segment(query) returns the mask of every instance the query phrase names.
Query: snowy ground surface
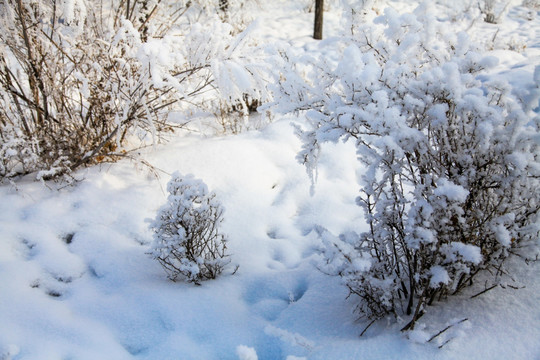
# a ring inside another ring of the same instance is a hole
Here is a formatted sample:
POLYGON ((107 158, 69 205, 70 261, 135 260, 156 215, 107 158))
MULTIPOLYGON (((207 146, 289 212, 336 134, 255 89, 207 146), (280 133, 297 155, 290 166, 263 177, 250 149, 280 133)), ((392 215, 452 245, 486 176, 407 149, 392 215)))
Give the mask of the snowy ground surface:
MULTIPOLYGON (((473 288, 443 304, 436 304, 413 333, 400 333, 400 323, 379 321, 359 336, 369 321, 356 319, 353 300, 337 278, 326 276, 317 270, 319 241, 314 227, 321 224, 336 234, 349 230, 362 230, 363 216, 354 202, 357 190, 356 177, 360 169, 349 144, 330 145, 321 160, 315 194, 310 197, 310 182, 303 167, 294 160, 300 146, 289 123, 302 122, 302 118, 277 118, 266 128, 233 136, 207 137, 192 133, 179 133, 166 144, 145 150, 144 158, 159 170, 159 177, 127 160, 88 169, 76 174, 85 180, 71 187, 53 190, 36 181, 0 186, 0 360, 11 359, 251 359, 540 359, 540 266, 515 263, 517 281, 525 287, 518 290, 496 288, 479 297, 468 299, 483 288, 473 288), (233 263, 240 265, 238 272, 198 286, 168 281, 160 265, 147 255, 151 236, 146 219, 152 219, 166 198, 165 185, 173 171, 194 174, 214 190, 226 208, 223 230, 228 234, 233 263), (452 327, 428 343, 429 338, 453 323, 452 327)), ((518 86, 531 83, 534 66, 540 64, 540 13, 511 5, 507 14, 497 26, 468 20, 448 25, 466 28, 480 41, 490 42, 501 63, 493 76, 502 76, 518 86)), ((321 57, 326 53, 310 38, 312 14, 300 11, 293 1, 275 1, 265 7, 256 34, 264 43, 280 39, 321 57)), ((339 33, 340 14, 326 12, 325 37, 339 33)), ((388 4, 403 12, 412 8, 406 2, 392 1, 388 4)), ((442 21, 453 16, 449 8, 439 7, 442 21)))

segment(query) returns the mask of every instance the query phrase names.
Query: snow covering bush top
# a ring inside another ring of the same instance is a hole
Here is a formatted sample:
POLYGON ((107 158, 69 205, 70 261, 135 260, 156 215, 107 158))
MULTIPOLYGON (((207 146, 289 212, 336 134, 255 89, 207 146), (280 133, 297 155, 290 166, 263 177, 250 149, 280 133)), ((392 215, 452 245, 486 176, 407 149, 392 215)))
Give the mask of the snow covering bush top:
POLYGON ((281 111, 306 110, 311 126, 308 130, 297 129, 304 145, 297 158, 306 165, 313 180, 322 143, 352 140, 356 145, 358 159, 366 166, 360 179, 361 191, 356 203, 364 209, 369 230, 361 234, 348 234, 338 237, 322 232, 328 271, 341 275, 352 293, 362 298, 357 310, 372 318, 379 318, 388 314, 413 316, 405 329, 412 328, 416 320, 434 300, 453 294, 472 282, 473 277, 482 270, 494 269, 495 282, 504 271, 501 267, 508 255, 537 242, 539 232, 538 213, 540 206, 538 131, 538 118, 531 120, 524 111, 524 105, 513 96, 508 84, 479 75, 498 62, 495 58, 480 56, 465 33, 449 34, 430 14, 429 5, 423 4, 411 14, 399 14, 389 8, 370 25, 364 20, 338 43, 341 58, 336 65, 327 59, 315 60, 301 68, 295 63, 294 55, 284 52, 275 105, 281 111))
POLYGON ((219 227, 223 219, 223 209, 214 192, 209 192, 206 184, 190 175, 184 177, 175 172, 167 186, 169 194, 167 202, 158 212, 156 219, 151 223, 150 227, 154 232, 154 240, 151 252, 152 256, 159 261, 168 274, 170 279, 174 281, 180 276, 184 276, 187 281, 197 283, 202 280, 215 279, 229 262, 226 253, 226 240, 225 235, 221 233, 219 227))

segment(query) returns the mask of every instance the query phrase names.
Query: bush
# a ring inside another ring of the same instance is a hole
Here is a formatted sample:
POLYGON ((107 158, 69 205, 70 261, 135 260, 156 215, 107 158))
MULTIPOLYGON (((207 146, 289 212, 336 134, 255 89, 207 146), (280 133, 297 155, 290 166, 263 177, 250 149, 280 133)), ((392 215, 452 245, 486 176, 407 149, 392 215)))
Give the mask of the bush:
POLYGON ((207 186, 200 180, 196 179, 191 175, 184 177, 175 173, 167 186, 169 194, 167 203, 159 211, 156 218, 150 226, 154 233, 154 241, 151 254, 163 267, 171 280, 176 281, 180 275, 188 281, 198 284, 201 280, 215 279, 229 262, 226 252, 226 239, 219 228, 223 219, 223 209, 214 192, 209 192, 207 186))
POLYGON ((186 124, 173 124, 168 121, 170 112, 184 110, 185 102, 198 103, 197 97, 226 83, 227 88, 211 92, 215 98, 222 96, 234 102, 235 96, 229 92, 238 76, 251 88, 249 71, 245 70, 238 55, 246 35, 232 36, 233 28, 211 15, 202 19, 197 9, 188 2, 168 1, 127 1, 109 0, 97 3, 20 0, 0 0, 0 127, 0 180, 36 172, 39 180, 67 174, 81 166, 128 157, 130 150, 157 140, 160 133, 186 124), (232 66, 237 77, 230 77, 220 82, 232 66), (194 23, 193 17, 203 23, 194 23))
MULTIPOLYGON (((138 48, 141 44, 142 28, 136 29, 131 21, 119 17, 122 5, 114 9, 111 2, 111 15, 104 9, 89 9, 81 2, 65 6, 49 1, 6 0, 1 2, 0 26, 3 31, 0 35, 0 137, 8 150, 0 153, 1 158, 0 179, 38 171, 37 178, 49 178, 68 173, 79 166, 112 158, 113 154, 122 155, 120 148, 129 136, 137 131, 151 133, 164 127, 164 112, 172 99, 163 89, 156 88, 149 79, 148 69, 136 57, 138 48)), ((134 8, 132 17, 141 15, 134 8)))
POLYGON ((356 203, 364 209, 368 230, 360 234, 350 233, 335 237, 327 231, 321 231, 325 248, 326 270, 342 277, 351 293, 361 298, 357 310, 368 317, 377 319, 392 313, 396 317, 409 315, 410 321, 403 329, 411 329, 430 304, 458 292, 472 283, 476 275, 486 270, 495 284, 507 272, 502 265, 510 255, 520 253, 534 256, 538 248, 540 198, 539 119, 530 119, 523 110, 527 105, 513 96, 507 84, 479 75, 497 60, 483 57, 474 51, 466 34, 448 35, 430 15, 427 7, 419 7, 414 14, 400 15, 389 9, 371 25, 360 27, 353 37, 343 39, 347 46, 337 67, 314 61, 310 69, 295 70, 293 61, 284 61, 278 109, 311 109, 307 113, 312 128, 298 131, 304 148, 298 157, 313 175, 323 142, 355 141, 358 158, 366 167, 360 181, 361 191, 356 203))

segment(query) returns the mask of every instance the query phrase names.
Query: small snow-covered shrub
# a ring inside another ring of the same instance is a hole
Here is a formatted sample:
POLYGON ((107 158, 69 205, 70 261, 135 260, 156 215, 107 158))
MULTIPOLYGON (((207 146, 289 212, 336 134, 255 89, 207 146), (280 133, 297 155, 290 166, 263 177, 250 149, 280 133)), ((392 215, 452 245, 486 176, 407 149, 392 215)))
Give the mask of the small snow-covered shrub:
POLYGON ((305 110, 311 126, 307 130, 296 128, 304 146, 298 157, 314 179, 318 158, 324 142, 354 141, 358 158, 366 167, 359 181, 361 189, 357 202, 364 210, 367 228, 363 233, 346 233, 337 237, 324 230, 319 231, 324 244, 325 270, 342 277, 351 293, 360 297, 358 311, 372 319, 392 314, 397 317, 410 315, 410 322, 403 329, 410 329, 431 303, 458 292, 470 284, 478 273, 488 269, 495 284, 506 271, 503 265, 508 256, 517 253, 532 255, 538 250, 540 195, 539 117, 532 119, 523 110, 525 105, 513 96, 508 84, 478 75, 496 63, 496 59, 478 55, 465 33, 449 34, 430 14, 429 8, 425 3, 412 14, 399 14, 389 8, 371 24, 362 25, 349 37, 344 39, 339 64, 313 59, 310 66, 299 67, 285 55, 276 95, 276 109, 284 111, 305 110))
POLYGON ((223 220, 223 209, 214 192, 209 192, 206 184, 190 175, 184 177, 176 173, 169 182, 167 186, 169 194, 167 203, 159 210, 156 218, 150 226, 154 233, 154 240, 151 253, 154 259, 158 260, 168 274, 169 278, 175 282, 180 275, 188 281, 198 283, 203 280, 214 279, 221 274, 224 268, 229 262, 226 252, 226 236, 220 232, 220 226, 223 220))

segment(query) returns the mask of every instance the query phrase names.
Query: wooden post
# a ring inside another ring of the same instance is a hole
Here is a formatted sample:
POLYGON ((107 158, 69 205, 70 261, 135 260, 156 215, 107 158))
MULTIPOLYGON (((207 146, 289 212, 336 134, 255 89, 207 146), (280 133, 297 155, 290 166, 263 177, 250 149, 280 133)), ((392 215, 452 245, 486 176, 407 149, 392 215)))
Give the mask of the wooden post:
POLYGON ((324 0, 316 0, 315 5, 315 11, 314 32, 314 36, 313 34, 314 39, 320 40, 322 39, 323 29, 323 14, 324 0))

